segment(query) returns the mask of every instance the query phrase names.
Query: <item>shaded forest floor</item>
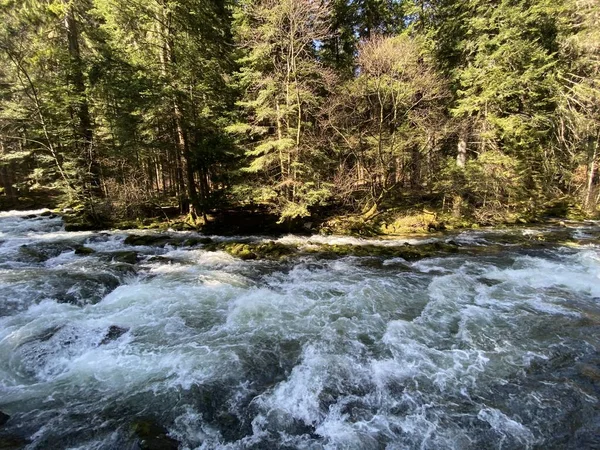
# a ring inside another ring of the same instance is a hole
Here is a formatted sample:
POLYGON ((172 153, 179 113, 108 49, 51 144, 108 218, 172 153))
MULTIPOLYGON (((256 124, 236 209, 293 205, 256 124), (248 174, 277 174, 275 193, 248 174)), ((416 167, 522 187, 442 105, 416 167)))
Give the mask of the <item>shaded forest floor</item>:
POLYGON ((465 205, 459 216, 446 203, 446 199, 435 197, 415 197, 396 199, 389 204, 360 213, 353 213, 350 209, 338 206, 315 208, 311 211, 311 216, 281 223, 278 214, 266 205, 245 205, 225 204, 206 213, 206 218, 192 219, 189 215, 181 214, 180 209, 166 201, 164 207, 158 204, 146 205, 127 205, 115 209, 113 205, 100 203, 93 207, 78 203, 65 204, 58 193, 47 190, 28 197, 10 201, 4 196, 0 197, 0 210, 20 209, 25 210, 48 208, 63 217, 67 231, 79 231, 113 229, 142 229, 190 231, 198 231, 208 235, 218 235, 231 236, 301 234, 305 235, 326 234, 361 236, 390 236, 419 235, 459 229, 476 229, 482 227, 502 227, 550 223, 599 219, 598 211, 586 212, 575 198, 567 197, 539 203, 532 207, 470 207, 465 205))
POLYGON ((584 211, 573 199, 566 198, 542 204, 534 209, 513 210, 467 209, 458 217, 444 205, 434 202, 424 202, 406 203, 399 206, 371 210, 361 214, 352 214, 340 207, 316 208, 309 217, 297 219, 280 223, 279 216, 265 205, 229 206, 207 212, 206 218, 192 219, 189 215, 181 214, 177 207, 165 207, 155 206, 133 219, 125 219, 113 216, 94 216, 89 210, 82 207, 70 208, 54 208, 55 212, 63 216, 67 231, 78 231, 108 229, 143 229, 189 231, 197 231, 204 234, 229 236, 301 234, 328 234, 362 236, 390 236, 419 235, 461 229, 475 229, 483 227, 502 227, 560 222, 564 220, 579 221, 598 218, 598 214, 584 211))

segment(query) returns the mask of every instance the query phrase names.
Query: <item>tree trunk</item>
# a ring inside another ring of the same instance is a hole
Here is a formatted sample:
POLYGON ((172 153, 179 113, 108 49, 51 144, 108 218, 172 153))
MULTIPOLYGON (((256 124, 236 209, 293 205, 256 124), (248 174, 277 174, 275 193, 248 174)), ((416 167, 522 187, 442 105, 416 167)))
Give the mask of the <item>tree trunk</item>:
MULTIPOLYGON (((466 166, 468 144, 468 133, 466 129, 462 129, 460 133, 457 148, 457 154, 456 163, 458 168, 463 172, 466 166)), ((455 218, 459 218, 462 216, 462 212, 464 200, 460 192, 455 192, 453 200, 453 215, 455 218)))
MULTIPOLYGON (((181 190, 181 194, 186 193, 188 202, 189 213, 194 220, 202 210, 202 206, 198 196, 194 174, 194 166, 190 146, 188 133, 184 120, 182 102, 178 94, 176 92, 172 98, 172 108, 175 140, 176 142, 178 169, 178 176, 181 190)), ((163 44, 163 50, 161 56, 161 63, 163 75, 167 81, 172 82, 172 68, 176 63, 176 59, 174 49, 174 44, 173 31, 171 25, 171 15, 166 2, 162 2, 162 24, 159 24, 159 28, 162 28, 163 44)), ((186 207, 181 202, 180 206, 182 210, 186 207)))
POLYGON ((76 18, 73 4, 68 2, 64 21, 67 37, 70 62, 69 78, 75 97, 73 108, 77 117, 77 128, 75 132, 77 139, 76 149, 85 167, 86 173, 83 181, 84 189, 89 196, 101 196, 102 192, 100 180, 100 169, 95 154, 93 138, 93 128, 86 91, 81 55, 78 23, 76 18))
POLYGON ((466 165, 467 155, 467 145, 468 133, 464 130, 460 132, 457 150, 457 156, 456 163, 459 168, 464 169, 466 165))
POLYGON ((592 209, 591 201, 593 192, 594 184, 594 180, 596 173, 597 145, 592 142, 593 149, 588 166, 588 173, 586 191, 586 195, 584 203, 584 207, 588 210, 592 209))

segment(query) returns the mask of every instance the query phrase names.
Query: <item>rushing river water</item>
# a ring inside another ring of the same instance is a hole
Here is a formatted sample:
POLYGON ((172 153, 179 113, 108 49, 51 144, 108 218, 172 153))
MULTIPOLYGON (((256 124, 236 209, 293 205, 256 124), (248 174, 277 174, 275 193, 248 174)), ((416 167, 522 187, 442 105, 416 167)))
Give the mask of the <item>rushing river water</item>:
MULTIPOLYGON (((325 259, 307 255, 280 262, 239 260, 221 251, 206 251, 201 243, 191 247, 125 246, 126 233, 65 233, 61 219, 41 212, 0 213, 0 410, 11 417, 0 428, 0 448, 59 449, 126 449, 147 448, 220 449, 600 449, 600 261, 600 229, 590 222, 563 230, 577 245, 520 246, 519 242, 553 232, 551 228, 466 232, 450 237, 461 245, 484 248, 494 244, 501 250, 424 259, 415 262, 373 257, 325 259), (74 250, 83 244, 96 253, 77 254, 74 250)), ((329 237, 302 238, 289 236, 278 241, 303 246, 334 242, 361 245, 368 241, 329 237)), ((379 245, 403 245, 405 241, 370 241, 379 245)))

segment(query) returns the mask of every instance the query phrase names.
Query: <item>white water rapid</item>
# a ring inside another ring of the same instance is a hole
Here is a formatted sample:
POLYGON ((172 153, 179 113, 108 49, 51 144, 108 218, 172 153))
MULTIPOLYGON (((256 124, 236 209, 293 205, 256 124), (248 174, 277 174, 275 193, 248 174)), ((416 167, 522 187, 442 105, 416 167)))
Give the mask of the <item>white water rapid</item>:
MULTIPOLYGON (((454 254, 412 262, 384 257, 345 257, 330 259, 304 255, 281 261, 241 261, 221 251, 207 251, 202 243, 191 246, 125 246, 126 232, 64 232, 62 220, 45 211, 0 213, 0 411, 6 415, 0 428, 0 448, 55 449, 387 449, 600 449, 600 232, 594 223, 574 225, 563 231, 571 237, 569 246, 554 241, 543 247, 528 248, 520 243, 554 231, 549 228, 470 232, 435 238, 478 248, 496 244, 496 251, 454 254), (75 252, 83 245, 94 252, 75 252)), ((305 238, 288 236, 278 242, 309 247, 330 243, 393 246, 407 242, 328 237, 305 238)))

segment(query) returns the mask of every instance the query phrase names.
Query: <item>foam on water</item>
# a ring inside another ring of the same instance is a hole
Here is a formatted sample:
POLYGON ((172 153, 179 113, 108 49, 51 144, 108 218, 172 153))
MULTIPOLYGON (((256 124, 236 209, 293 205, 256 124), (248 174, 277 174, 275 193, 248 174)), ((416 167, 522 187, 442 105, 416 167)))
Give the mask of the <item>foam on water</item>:
MULTIPOLYGON (((195 248, 124 247, 125 233, 64 233, 53 220, 33 231, 23 213, 4 213, 0 215, 0 230, 11 234, 0 248, 6 265, 0 268, 0 376, 0 409, 12 416, 2 432, 30 439, 30 449, 92 449, 133 448, 138 437, 133 430, 137 420, 150 420, 159 424, 186 449, 298 448, 303 449, 377 448, 396 449, 453 449, 592 448, 597 442, 599 393, 595 369, 600 361, 599 248, 591 244, 576 249, 563 247, 536 252, 522 251, 509 239, 505 251, 479 257, 456 255, 413 262, 388 258, 376 269, 353 257, 322 261, 305 256, 288 262, 242 261, 227 254, 195 248), (84 244, 103 254, 131 249, 140 255, 134 271, 122 273, 118 264, 98 256, 77 256, 69 246, 84 244), (37 249, 56 248, 47 260, 18 262, 11 259, 25 241, 37 249)), ((322 237, 300 238, 285 236, 279 242, 310 246, 317 243, 364 245, 402 245, 404 241, 322 237)), ((502 238, 500 232, 479 231, 446 238, 475 245, 502 238)), ((546 230, 518 231, 533 238, 546 230)))

